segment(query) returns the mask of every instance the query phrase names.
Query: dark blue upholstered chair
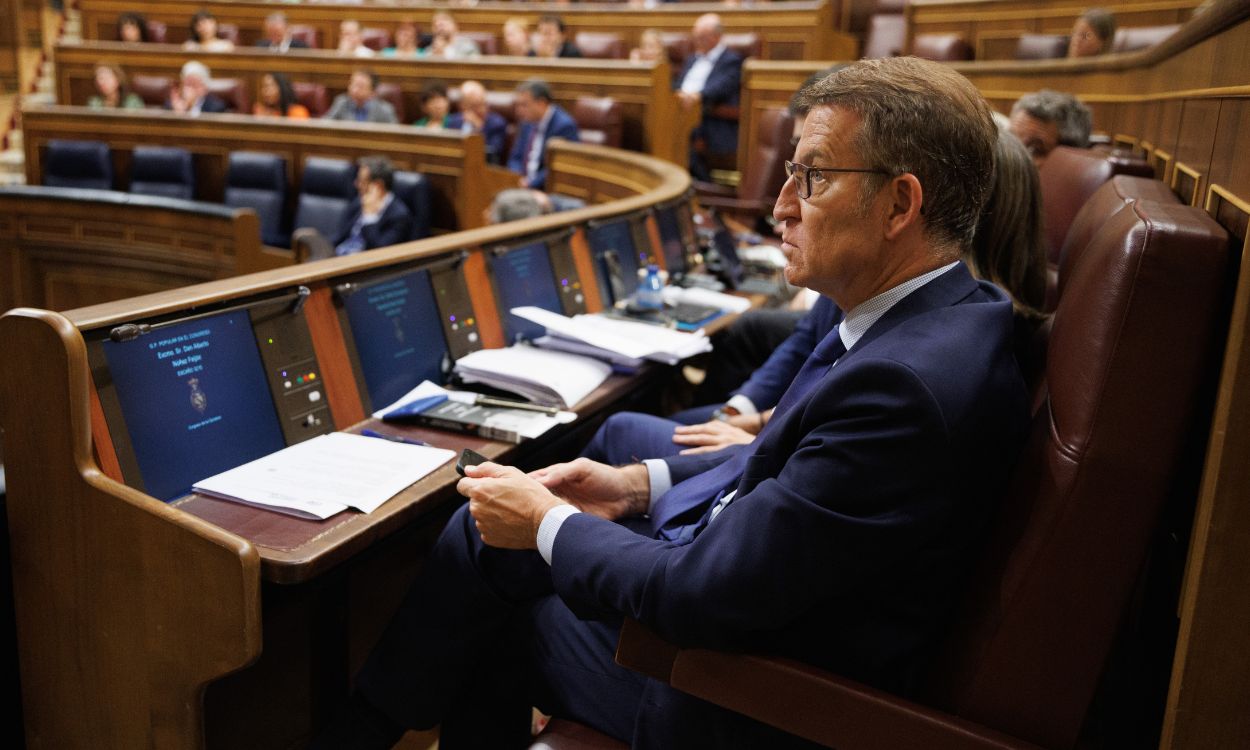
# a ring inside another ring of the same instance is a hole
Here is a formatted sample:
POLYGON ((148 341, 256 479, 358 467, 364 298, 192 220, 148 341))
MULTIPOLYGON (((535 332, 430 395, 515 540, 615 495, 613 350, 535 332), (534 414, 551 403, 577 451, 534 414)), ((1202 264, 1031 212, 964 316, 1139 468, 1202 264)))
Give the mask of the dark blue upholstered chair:
POLYGON ((423 174, 397 170, 394 174, 393 191, 397 198, 407 206, 413 217, 411 233, 408 239, 415 240, 430 236, 431 202, 429 181, 423 174))
POLYGON ((172 147, 136 146, 133 153, 129 193, 192 200, 195 194, 195 179, 191 153, 185 149, 172 147))
POLYGON ((47 186, 86 188, 104 190, 113 190, 113 171, 110 148, 105 142, 84 140, 50 140, 47 146, 43 174, 43 184, 47 186))
POLYGON ((286 201, 287 187, 285 160, 274 154, 261 152, 235 151, 230 156, 223 202, 231 208, 253 208, 260 219, 262 243, 276 247, 288 247, 289 235, 285 230, 284 214, 286 201))
POLYGON ((332 242, 336 240, 346 221, 351 202, 356 195, 355 178, 357 171, 355 163, 346 160, 318 157, 307 157, 300 185, 300 192, 293 224, 294 229, 315 228, 323 237, 332 242))

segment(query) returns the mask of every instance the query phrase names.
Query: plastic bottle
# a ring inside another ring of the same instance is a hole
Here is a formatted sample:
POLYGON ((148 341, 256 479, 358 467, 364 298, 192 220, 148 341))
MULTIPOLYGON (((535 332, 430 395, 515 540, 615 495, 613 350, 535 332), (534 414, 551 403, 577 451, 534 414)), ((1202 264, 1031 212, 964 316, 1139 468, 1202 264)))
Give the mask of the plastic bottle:
POLYGON ((662 292, 663 284, 658 265, 654 264, 648 264, 646 273, 638 288, 636 295, 636 302, 639 307, 648 309, 661 310, 664 305, 662 292))

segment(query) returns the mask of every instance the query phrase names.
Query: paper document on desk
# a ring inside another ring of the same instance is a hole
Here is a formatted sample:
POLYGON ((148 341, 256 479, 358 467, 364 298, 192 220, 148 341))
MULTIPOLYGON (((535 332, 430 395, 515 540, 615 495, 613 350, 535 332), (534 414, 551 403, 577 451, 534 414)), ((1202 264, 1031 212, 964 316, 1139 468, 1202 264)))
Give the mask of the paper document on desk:
POLYGON ((192 489, 201 494, 263 507, 297 516, 325 519, 350 507, 371 512, 412 484, 455 457, 455 451, 400 443, 337 432, 310 439, 196 483, 192 489))
POLYGON ((567 353, 550 351, 529 346, 513 346, 501 349, 485 349, 470 353, 455 362, 455 372, 467 383, 481 383, 517 394, 534 403, 564 409, 571 408, 606 380, 611 373, 610 366, 591 358, 567 353))
MULTIPOLYGON (((711 350, 711 345, 707 337, 700 331, 688 333, 644 323, 611 318, 601 315, 579 315, 571 318, 536 307, 518 307, 511 310, 513 314, 545 326, 550 336, 576 340, 603 350, 613 355, 641 360, 646 359, 673 364, 696 354, 711 350)), ((612 356, 604 355, 603 359, 612 360, 612 356)))
POLYGON ((663 300, 669 304, 684 304, 703 305, 713 307, 729 312, 740 313, 750 308, 751 304, 749 298, 695 287, 686 288, 673 286, 665 286, 662 291, 663 300))

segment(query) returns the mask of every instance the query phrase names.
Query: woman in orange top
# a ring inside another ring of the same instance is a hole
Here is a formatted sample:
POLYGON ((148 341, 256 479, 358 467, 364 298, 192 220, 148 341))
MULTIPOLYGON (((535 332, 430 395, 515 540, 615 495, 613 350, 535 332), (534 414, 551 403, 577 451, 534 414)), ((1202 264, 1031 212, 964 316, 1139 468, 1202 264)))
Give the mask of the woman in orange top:
POLYGON ((309 119, 310 115, 309 110, 303 105, 297 102, 293 87, 287 78, 282 73, 265 73, 261 80, 258 100, 253 109, 253 114, 263 116, 285 117, 292 119, 309 119))

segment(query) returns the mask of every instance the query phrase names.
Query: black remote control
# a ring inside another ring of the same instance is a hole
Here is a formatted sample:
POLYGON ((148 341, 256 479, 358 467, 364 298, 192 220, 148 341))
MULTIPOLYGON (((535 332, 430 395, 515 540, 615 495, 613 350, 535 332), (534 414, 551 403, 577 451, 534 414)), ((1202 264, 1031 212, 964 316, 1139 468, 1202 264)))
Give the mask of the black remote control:
POLYGON ((465 476, 465 471, 466 467, 476 465, 490 460, 475 451, 466 448, 462 450, 459 458, 456 464, 456 470, 461 476, 465 476))

